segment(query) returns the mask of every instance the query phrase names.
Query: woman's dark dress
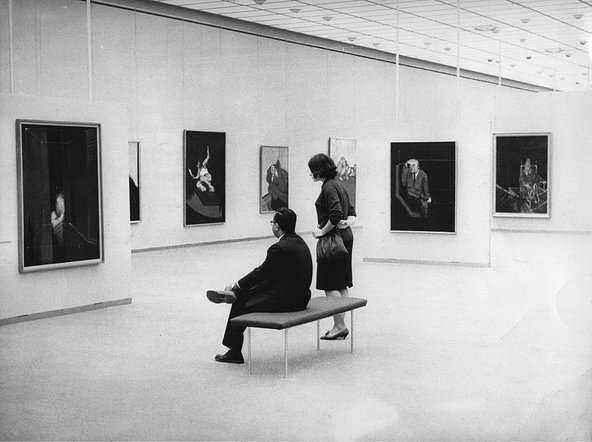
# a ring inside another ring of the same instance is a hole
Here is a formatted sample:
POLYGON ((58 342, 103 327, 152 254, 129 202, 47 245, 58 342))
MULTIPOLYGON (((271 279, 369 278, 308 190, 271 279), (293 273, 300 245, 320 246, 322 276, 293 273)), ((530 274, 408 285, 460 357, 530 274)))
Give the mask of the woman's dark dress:
MULTIPOLYGON (((341 182, 335 179, 326 179, 322 186, 320 194, 315 203, 317 214, 319 228, 321 228, 329 221, 336 226, 340 220, 347 219, 348 216, 356 216, 355 208, 351 205, 348 194, 341 182)), ((353 234, 351 228, 340 230, 346 248, 349 253, 347 257, 328 263, 317 263, 317 275, 316 288, 322 290, 339 290, 353 286, 352 271, 353 234)))

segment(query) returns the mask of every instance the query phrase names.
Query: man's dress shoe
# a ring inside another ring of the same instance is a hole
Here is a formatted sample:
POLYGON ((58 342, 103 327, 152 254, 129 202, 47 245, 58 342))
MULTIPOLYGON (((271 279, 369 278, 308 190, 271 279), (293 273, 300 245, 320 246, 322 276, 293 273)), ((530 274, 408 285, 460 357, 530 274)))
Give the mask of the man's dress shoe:
POLYGON ((237 298, 235 293, 231 291, 219 290, 208 290, 206 295, 209 300, 214 303, 226 303, 231 304, 235 302, 237 298))
POLYGON ((244 363, 244 359, 241 353, 231 353, 230 351, 224 354, 219 354, 215 356, 215 360, 218 362, 230 363, 237 364, 242 364, 244 363))

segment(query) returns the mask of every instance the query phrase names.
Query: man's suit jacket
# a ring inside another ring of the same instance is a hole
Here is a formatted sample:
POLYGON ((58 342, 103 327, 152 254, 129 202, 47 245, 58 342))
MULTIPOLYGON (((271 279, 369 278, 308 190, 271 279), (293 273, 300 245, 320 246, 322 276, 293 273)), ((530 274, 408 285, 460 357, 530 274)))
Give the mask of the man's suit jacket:
POLYGON ((310 250, 302 238, 293 232, 285 235, 268 249, 265 261, 258 267, 238 281, 239 286, 250 293, 244 307, 251 311, 292 311, 305 309, 311 296, 310 286, 312 281, 313 264, 310 250))
POLYGON ((416 175, 414 183, 413 175, 408 168, 404 168, 401 176, 402 183, 406 188, 408 195, 424 200, 428 200, 430 196, 428 184, 428 176, 423 170, 419 169, 416 175))

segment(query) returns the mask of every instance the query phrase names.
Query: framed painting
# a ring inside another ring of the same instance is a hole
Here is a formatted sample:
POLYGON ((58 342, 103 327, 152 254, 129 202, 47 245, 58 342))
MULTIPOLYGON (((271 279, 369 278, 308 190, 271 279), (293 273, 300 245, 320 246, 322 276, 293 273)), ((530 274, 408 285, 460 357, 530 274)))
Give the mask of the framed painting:
POLYGON ((221 223, 225 222, 225 133, 193 131, 184 130, 184 159, 183 172, 185 177, 184 196, 185 203, 184 208, 184 226, 190 226, 221 223))
POLYGON ((493 216, 506 217, 550 218, 550 133, 531 133, 529 134, 494 134, 493 138, 494 152, 493 162, 495 179, 493 201, 493 216))
POLYGON ((336 179, 340 180, 348 192, 351 204, 355 207, 356 203, 356 174, 357 170, 356 155, 356 139, 340 138, 329 138, 329 155, 334 161, 337 167, 338 175, 337 173, 336 179))
POLYGON ((456 233, 456 147, 454 141, 436 141, 434 142, 391 142, 391 231, 404 232, 417 232, 451 234, 456 233))
POLYGON ((100 124, 16 120, 17 144, 17 162, 19 218, 19 272, 27 272, 101 263, 103 259, 102 211, 100 157, 100 124))
POLYGON ((128 142, 129 160, 129 186, 130 208, 130 223, 137 223, 141 221, 140 210, 140 161, 139 142, 128 142))
POLYGON ((289 178, 288 147, 282 146, 261 146, 260 151, 260 213, 272 213, 282 207, 288 207, 289 199, 289 178))

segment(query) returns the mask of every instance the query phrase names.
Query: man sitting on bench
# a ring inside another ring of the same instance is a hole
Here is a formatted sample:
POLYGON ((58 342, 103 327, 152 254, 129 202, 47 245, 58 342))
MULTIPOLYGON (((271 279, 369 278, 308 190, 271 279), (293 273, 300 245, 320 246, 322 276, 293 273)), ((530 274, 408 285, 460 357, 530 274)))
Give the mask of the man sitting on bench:
POLYGON ((269 248, 264 262, 247 275, 230 285, 223 291, 207 290, 207 298, 214 303, 228 303, 232 304, 222 344, 229 348, 228 353, 216 355, 215 360, 219 362, 242 364, 244 360, 241 352, 244 338, 245 327, 230 326, 230 319, 243 314, 255 312, 284 312, 304 310, 309 302, 311 295, 310 287, 312 279, 313 265, 310 251, 304 240, 295 233, 297 215, 291 209, 281 208, 275 212, 271 225, 272 232, 279 240, 269 248))

